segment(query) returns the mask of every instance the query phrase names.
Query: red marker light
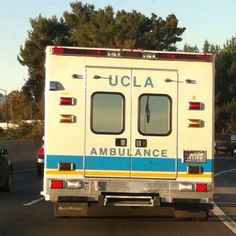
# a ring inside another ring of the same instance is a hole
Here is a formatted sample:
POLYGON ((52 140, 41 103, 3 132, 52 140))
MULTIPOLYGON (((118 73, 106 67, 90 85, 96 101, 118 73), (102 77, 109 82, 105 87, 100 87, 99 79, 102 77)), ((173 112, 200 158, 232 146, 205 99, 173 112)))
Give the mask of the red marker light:
POLYGON ((207 192, 207 184, 196 184, 196 191, 199 192, 207 192))
POLYGON ((64 187, 63 181, 61 180, 52 180, 51 183, 51 188, 54 189, 60 189, 64 187))
POLYGON ((74 105, 74 98, 70 97, 60 97, 60 105, 74 105))
POLYGON ((203 104, 200 102, 189 102, 188 105, 188 109, 191 110, 203 110, 203 104))

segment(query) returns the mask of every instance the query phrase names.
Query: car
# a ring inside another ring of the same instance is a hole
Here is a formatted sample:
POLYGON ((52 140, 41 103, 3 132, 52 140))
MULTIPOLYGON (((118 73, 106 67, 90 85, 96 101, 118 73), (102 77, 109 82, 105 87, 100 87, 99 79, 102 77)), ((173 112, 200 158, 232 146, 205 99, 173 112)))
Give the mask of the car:
POLYGON ((37 154, 37 163, 36 161, 37 174, 40 176, 42 176, 44 172, 44 145, 42 145, 38 151, 37 154))
POLYGON ((11 162, 4 156, 8 154, 8 150, 4 148, 1 148, 0 151, 0 190, 5 191, 9 191, 12 189, 13 185, 13 166, 11 162))
POLYGON ((221 154, 231 154, 232 150, 231 140, 230 138, 230 134, 226 134, 216 133, 215 136, 215 153, 216 155, 221 154))
POLYGON ((232 152, 233 158, 236 159, 236 145, 233 145, 232 152))

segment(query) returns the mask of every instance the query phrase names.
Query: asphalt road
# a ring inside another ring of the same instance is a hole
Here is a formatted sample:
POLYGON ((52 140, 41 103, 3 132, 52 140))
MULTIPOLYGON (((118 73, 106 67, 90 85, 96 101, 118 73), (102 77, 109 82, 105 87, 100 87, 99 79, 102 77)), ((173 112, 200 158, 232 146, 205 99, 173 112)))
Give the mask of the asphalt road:
POLYGON ((172 209, 159 209, 154 211, 151 209, 125 208, 121 209, 94 209, 95 216, 88 218, 54 218, 52 205, 41 198, 40 194, 43 180, 37 176, 35 169, 17 170, 14 175, 15 179, 14 187, 13 191, 9 193, 3 192, 0 193, 0 236, 16 235, 45 236, 49 235, 56 236, 64 235, 68 236, 73 235, 113 236, 120 235, 124 236, 129 235, 129 236, 168 235, 174 236, 195 235, 209 235, 219 236, 235 235, 232 230, 236 229, 234 221, 236 221, 236 160, 230 157, 217 157, 215 162, 216 184, 216 203, 226 214, 220 211, 217 216, 211 211, 209 220, 205 222, 197 221, 179 221, 174 219, 172 209), (104 217, 96 216, 100 212, 104 217))

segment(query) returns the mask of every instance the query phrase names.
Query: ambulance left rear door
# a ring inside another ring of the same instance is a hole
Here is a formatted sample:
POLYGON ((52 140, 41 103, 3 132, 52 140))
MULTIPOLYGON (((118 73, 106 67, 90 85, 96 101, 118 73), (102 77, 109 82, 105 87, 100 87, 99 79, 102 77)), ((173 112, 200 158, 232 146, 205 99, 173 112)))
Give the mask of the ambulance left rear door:
POLYGON ((130 113, 131 105, 131 70, 124 68, 119 68, 87 67, 86 72, 86 97, 85 146, 85 166, 84 173, 86 177, 130 177, 131 164, 130 155, 130 131, 131 111, 130 113))

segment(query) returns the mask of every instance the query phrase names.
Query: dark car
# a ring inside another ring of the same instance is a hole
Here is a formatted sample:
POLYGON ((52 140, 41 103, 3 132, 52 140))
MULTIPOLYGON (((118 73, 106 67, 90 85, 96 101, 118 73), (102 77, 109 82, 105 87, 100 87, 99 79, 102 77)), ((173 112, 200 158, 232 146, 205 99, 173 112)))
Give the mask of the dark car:
POLYGON ((9 191, 12 189, 13 183, 13 168, 12 163, 4 156, 8 154, 8 150, 4 148, 3 148, 1 149, 0 150, 0 190, 5 191, 9 191))
POLYGON ((44 171, 44 147, 42 144, 42 147, 38 150, 37 155, 37 163, 36 161, 37 172, 39 176, 42 176, 44 171))
POLYGON ((216 133, 215 138, 215 151, 216 155, 221 153, 224 154, 230 154, 232 151, 232 147, 231 143, 230 134, 224 134, 216 133))

